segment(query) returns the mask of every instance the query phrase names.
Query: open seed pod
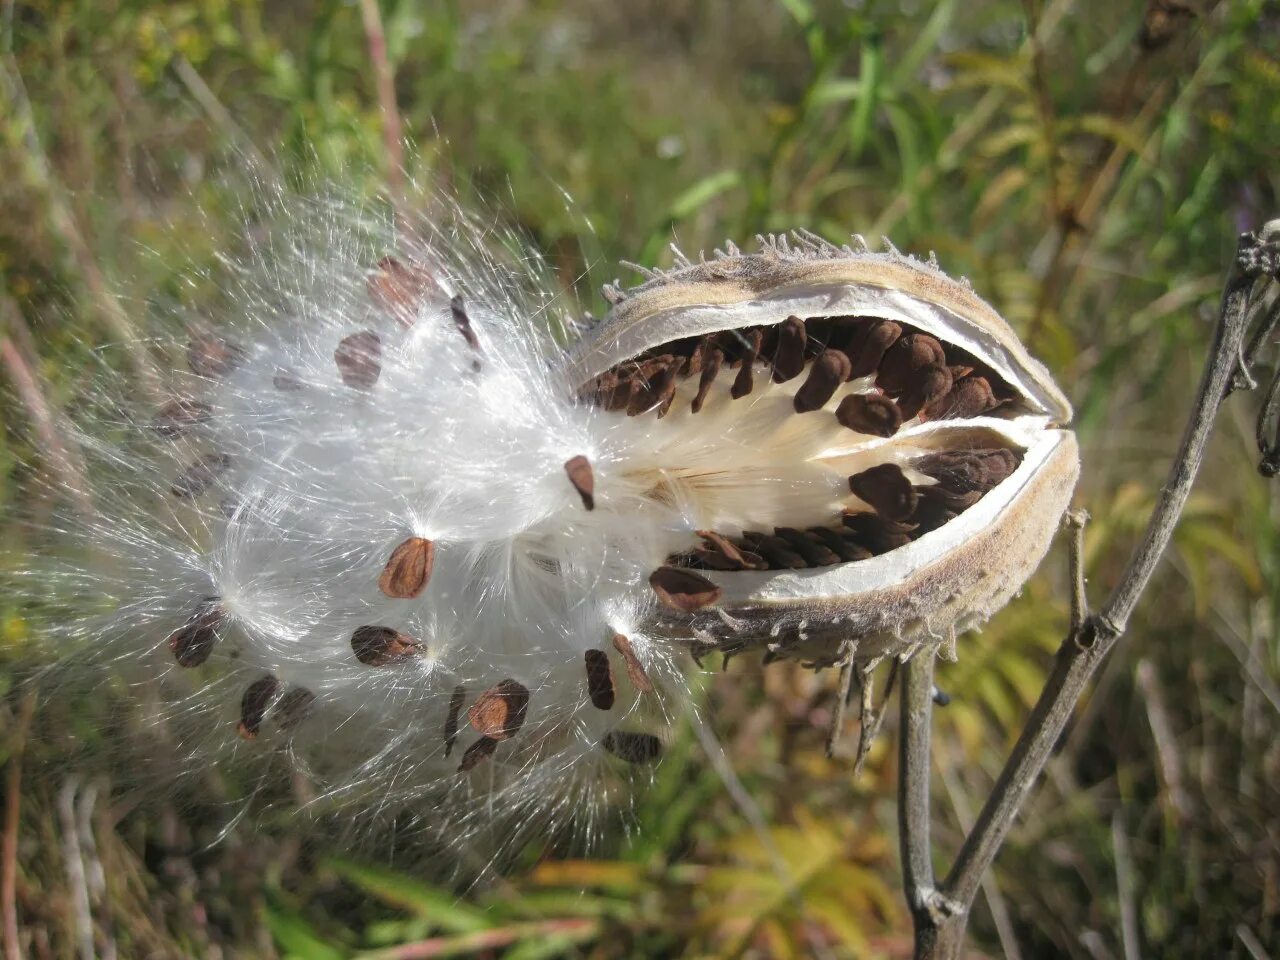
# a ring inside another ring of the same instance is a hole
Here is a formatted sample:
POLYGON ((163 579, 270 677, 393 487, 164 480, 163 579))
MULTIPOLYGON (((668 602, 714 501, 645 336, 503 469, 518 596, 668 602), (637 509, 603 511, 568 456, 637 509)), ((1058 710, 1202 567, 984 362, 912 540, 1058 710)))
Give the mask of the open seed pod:
POLYGON ((684 259, 633 290, 605 289, 615 307, 574 351, 572 375, 582 397, 608 418, 637 420, 623 469, 651 498, 676 507, 685 528, 668 532, 674 548, 649 581, 659 600, 658 631, 690 641, 696 653, 766 647, 770 653, 826 664, 846 654, 851 640, 859 662, 937 644, 986 620, 1018 590, 1045 554, 1080 470, 1069 402, 1000 316, 964 283, 913 257, 836 246, 806 234, 764 239, 759 253, 743 254, 733 245, 707 263, 684 259))

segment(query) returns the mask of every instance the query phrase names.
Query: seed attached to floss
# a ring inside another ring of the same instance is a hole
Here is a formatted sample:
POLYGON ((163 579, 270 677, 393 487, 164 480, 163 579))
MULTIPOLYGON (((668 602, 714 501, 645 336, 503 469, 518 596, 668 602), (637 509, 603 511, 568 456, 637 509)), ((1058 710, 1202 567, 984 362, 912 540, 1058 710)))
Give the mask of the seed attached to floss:
POLYGON ((910 482, 897 464, 888 463, 878 465, 849 478, 849 487, 854 494, 872 506, 876 513, 890 520, 906 520, 916 508, 917 496, 910 482))
POLYGON ((357 628, 352 634, 351 643, 353 651, 360 662, 368 666, 382 667, 406 660, 423 652, 425 648, 421 642, 408 635, 389 627, 377 625, 368 625, 357 628))
POLYGON ((277 390, 283 392, 296 392, 304 389, 304 384, 300 377, 293 371, 283 367, 277 369, 273 377, 273 387, 277 390))
POLYGON ((598 709, 610 710, 615 701, 615 689, 611 665, 607 653, 598 649, 587 649, 584 655, 588 692, 591 703, 598 709))
POLYGON ((164 405, 157 413, 151 424, 153 430, 163 439, 175 439, 195 425, 207 422, 212 416, 212 407, 209 403, 188 399, 176 399, 164 405))
POLYGON ((317 698, 310 690, 300 687, 296 687, 287 691, 277 704, 273 713, 274 721, 280 729, 286 731, 294 728, 305 720, 309 716, 317 698))
POLYGON ((529 699, 529 692, 525 686, 512 679, 505 679, 484 692, 468 711, 468 719, 472 727, 485 737, 498 741, 514 737, 524 723, 529 699))
POLYGON ((439 291, 438 287, 427 271, 419 267, 410 267, 392 255, 380 260, 366 282, 368 293, 374 303, 405 326, 411 326, 415 320, 417 308, 427 294, 439 291))
POLYGON ((652 734, 628 731, 612 731, 603 738, 602 745, 607 752, 631 764, 640 765, 652 763, 660 758, 662 751, 662 741, 652 734))
POLYGON ((187 353, 187 361, 189 369, 198 376, 213 379, 218 379, 224 377, 243 362, 245 355, 244 350, 235 344, 213 335, 194 335, 189 342, 187 353))
POLYGON ((202 456, 182 471, 171 484, 170 491, 174 496, 183 499, 193 499, 206 492, 231 465, 231 459, 229 455, 217 453, 211 453, 202 456))
POLYGON ((778 341, 773 364, 772 380, 776 383, 786 382, 796 377, 804 370, 807 335, 804 323, 797 316, 789 316, 778 328, 778 341))
POLYGON ((852 394, 842 399, 835 412, 838 422, 846 428, 856 432, 884 438, 892 437, 900 428, 903 421, 903 415, 898 406, 893 400, 880 394, 852 394))
POLYGON ((470 771, 482 761, 492 756, 496 750, 499 741, 483 735, 465 751, 458 769, 460 773, 470 771))
POLYGON ((449 757, 456 742, 460 715, 465 702, 467 688, 463 685, 456 685, 451 695, 444 727, 445 757, 449 757))
POLYGON ((413 599, 420 595, 427 585, 433 571, 435 548, 434 541, 420 537, 410 537, 398 545, 390 556, 379 578, 379 588, 384 595, 398 599, 413 599))
POLYGON ((747 342, 743 349, 739 370, 730 391, 731 398, 736 400, 746 396, 752 392, 754 385, 753 379, 754 365, 758 357, 763 337, 762 330, 753 330, 746 334, 747 342))
POLYGON ((712 569, 732 571, 757 568, 761 565, 761 558, 754 554, 740 549, 726 538, 714 531, 700 530, 696 533, 706 542, 706 549, 695 551, 695 556, 706 566, 712 569))
POLYGON ((209 597, 202 600, 184 625, 169 636, 167 642, 179 667, 195 668, 206 662, 218 640, 218 630, 224 619, 224 614, 219 598, 209 597))
POLYGON ((594 477, 592 465, 587 457, 583 455, 577 455, 565 462, 564 468, 570 482, 581 498, 584 508, 589 511, 594 510, 594 477))
POLYGON ((623 659, 626 666, 629 680, 634 688, 640 693, 648 693, 653 691, 653 684, 635 652, 634 648, 629 638, 622 634, 614 633, 612 641, 613 647, 623 659))
POLYGON ((371 389, 379 378, 381 366, 381 341, 377 333, 367 330, 352 334, 342 339, 333 355, 344 384, 350 388, 366 390, 371 389))
POLYGON ((722 595, 722 590, 708 579, 688 570, 663 565, 649 576, 649 584, 662 603, 680 612, 691 613, 716 603, 722 595))
POLYGON ((813 362, 808 378, 795 395, 793 401, 796 413, 805 413, 819 410, 834 396, 836 391, 847 379, 852 367, 850 360, 843 352, 828 348, 813 362))
POLYGON ((692 412, 696 414, 700 412, 725 359, 724 352, 719 349, 711 349, 707 354, 701 371, 697 393, 693 399, 691 405, 692 412))
POLYGON ((244 692, 241 702, 241 718, 236 730, 242 739, 249 740, 256 739, 267 711, 281 687, 281 683, 273 676, 267 675, 252 683, 244 692))

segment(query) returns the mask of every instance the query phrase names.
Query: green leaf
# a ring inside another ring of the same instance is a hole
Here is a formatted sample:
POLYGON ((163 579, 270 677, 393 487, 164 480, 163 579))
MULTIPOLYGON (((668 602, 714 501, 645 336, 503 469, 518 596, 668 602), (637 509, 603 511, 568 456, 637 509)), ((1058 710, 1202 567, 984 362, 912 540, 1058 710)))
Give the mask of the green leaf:
POLYGON ((393 871, 334 858, 326 861, 326 865, 341 877, 382 902, 411 912, 430 921, 435 928, 456 933, 473 932, 490 928, 493 924, 486 913, 459 900, 452 894, 426 885, 393 871))

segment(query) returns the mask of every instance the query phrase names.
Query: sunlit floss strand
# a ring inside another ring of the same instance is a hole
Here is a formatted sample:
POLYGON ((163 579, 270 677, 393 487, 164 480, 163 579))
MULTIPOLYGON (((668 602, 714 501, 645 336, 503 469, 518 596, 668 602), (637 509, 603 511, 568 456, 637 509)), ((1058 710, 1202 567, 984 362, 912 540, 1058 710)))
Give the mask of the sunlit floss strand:
POLYGON ((129 670, 175 721, 189 765, 284 758, 316 784, 316 806, 409 817, 453 840, 474 836, 498 817, 540 831, 590 822, 613 790, 660 759, 685 700, 681 656, 752 649, 821 664, 910 656, 984 620, 1017 589, 1042 556, 1077 475, 1067 401, 992 309, 930 262, 802 237, 765 239, 756 254, 729 248, 707 263, 685 260, 634 289, 606 286, 610 315, 592 324, 529 248, 451 205, 406 224, 342 200, 280 197, 215 271, 192 275, 192 287, 217 290, 220 303, 166 347, 178 364, 163 404, 100 422, 85 439, 100 485, 98 522, 67 530, 97 558, 53 578, 96 614, 55 624, 54 638, 77 657, 106 658, 129 670))

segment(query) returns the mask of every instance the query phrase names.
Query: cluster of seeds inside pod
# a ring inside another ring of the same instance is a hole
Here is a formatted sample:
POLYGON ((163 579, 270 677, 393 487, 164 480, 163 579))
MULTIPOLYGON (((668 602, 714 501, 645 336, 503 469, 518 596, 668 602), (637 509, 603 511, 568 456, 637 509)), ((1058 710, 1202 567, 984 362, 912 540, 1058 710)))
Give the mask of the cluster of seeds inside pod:
POLYGON ((838 525, 803 528, 775 527, 772 533, 748 530, 733 538, 710 530, 697 531, 703 545, 694 551, 669 558, 667 566, 655 571, 649 582, 666 605, 689 612, 716 602, 719 589, 687 568, 724 571, 805 569, 865 560, 900 547, 952 520, 1011 474, 1021 461, 1017 451, 997 446, 928 453, 910 462, 908 469, 922 476, 926 483, 913 483, 904 468, 894 463, 879 464, 849 478, 850 491, 875 509, 843 512, 838 525))
MULTIPOLYGON (((468 725, 476 736, 463 753, 457 771, 467 773, 494 755, 502 742, 514 739, 524 726, 531 693, 520 681, 507 677, 473 697, 464 683, 453 686, 442 731, 443 755, 448 758, 468 725)), ((421 304, 429 297, 446 303, 452 325, 473 353, 472 371, 481 370, 482 346, 462 296, 448 296, 426 269, 388 257, 380 260, 366 281, 370 302, 406 330, 416 323, 421 304)), ((236 731, 243 740, 254 741, 265 728, 289 731, 310 715, 318 697, 309 690, 265 673, 243 689, 236 731)), ((207 662, 234 619, 221 597, 200 598, 183 624, 166 639, 175 662, 182 668, 196 668, 207 662)), ((336 339, 331 357, 340 383, 354 398, 376 389, 383 372, 388 334, 365 328, 336 339)), ((376 585, 385 597, 398 600, 418 599, 429 584, 436 561, 436 542, 418 535, 400 541, 386 557, 376 585)), ((352 657, 367 668, 395 670, 422 659, 428 652, 427 643, 397 627, 367 623, 352 630, 349 640, 352 657)), ((237 501, 227 490, 224 476, 234 465, 232 456, 218 451, 200 454, 177 472, 169 491, 177 499, 192 500, 221 490, 224 516, 233 515, 237 501)), ((194 334, 186 354, 188 368, 200 379, 211 382, 225 379, 250 357, 242 345, 212 334, 194 334)), ((148 425, 155 436, 165 440, 185 439, 216 416, 213 404, 181 396, 161 406, 148 425)), ((584 687, 589 704, 600 711, 611 711, 620 697, 609 651, 589 648, 584 654, 584 687)), ((662 755, 662 739, 649 733, 616 729, 603 736, 598 747, 629 764, 648 764, 662 755)), ((628 637, 614 633, 610 642, 636 695, 652 693, 655 687, 628 637)), ((563 462, 564 476, 587 512, 595 508, 595 479, 591 462, 581 454, 563 462)), ((294 369, 277 367, 270 381, 274 390, 294 394, 310 386, 294 369)), ((646 396, 671 396, 681 368, 671 366, 645 385, 646 396)), ((739 388, 751 392, 750 367, 748 363, 739 388)))
POLYGON ((650 350, 595 377, 582 391, 583 397, 607 410, 638 416, 652 411, 664 418, 679 401, 698 414, 719 390, 738 401, 771 384, 783 384, 803 377, 792 396, 795 413, 817 412, 840 396, 835 412, 841 425, 861 433, 888 437, 916 418, 923 420, 962 419, 995 414, 1015 402, 1015 392, 993 371, 968 352, 903 323, 881 318, 851 316, 800 318, 793 315, 777 325, 749 327, 681 339, 650 350), (729 387, 717 386, 723 372, 729 387))

